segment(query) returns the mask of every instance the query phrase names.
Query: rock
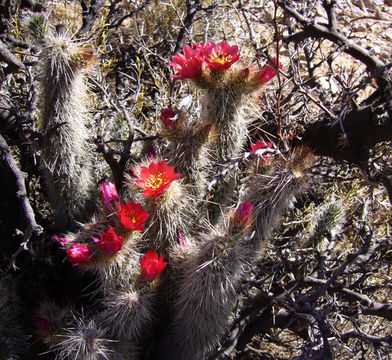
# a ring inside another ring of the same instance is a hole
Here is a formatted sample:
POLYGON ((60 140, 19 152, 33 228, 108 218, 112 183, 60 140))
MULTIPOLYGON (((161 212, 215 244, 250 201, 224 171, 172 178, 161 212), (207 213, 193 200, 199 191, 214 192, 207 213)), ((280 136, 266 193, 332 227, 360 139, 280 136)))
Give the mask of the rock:
POLYGON ((319 78, 319 82, 321 86, 324 90, 329 91, 330 89, 330 82, 329 82, 327 77, 323 76, 319 78))
POLYGON ((362 23, 363 22, 358 22, 353 25, 353 31, 356 32, 365 32, 367 29, 366 24, 362 23))
POLYGON ((271 9, 264 9, 264 19, 266 23, 272 23, 273 21, 273 10, 271 9))
POLYGON ((369 52, 372 56, 373 55, 379 56, 381 53, 381 47, 378 45, 373 45, 369 50, 369 52))
POLYGON ((392 29, 388 29, 383 33, 385 34, 383 34, 386 39, 390 41, 392 41, 392 29))
POLYGON ((340 90, 336 81, 332 76, 330 79, 329 77, 330 90, 333 95, 336 95, 340 90))

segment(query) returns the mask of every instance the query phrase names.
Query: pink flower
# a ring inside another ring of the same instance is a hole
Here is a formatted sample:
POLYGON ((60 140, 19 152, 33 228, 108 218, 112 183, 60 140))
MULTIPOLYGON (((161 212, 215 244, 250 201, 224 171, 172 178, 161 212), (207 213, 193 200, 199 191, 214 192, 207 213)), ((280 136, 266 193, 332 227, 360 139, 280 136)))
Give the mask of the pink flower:
POLYGON ((72 244, 72 248, 70 249, 66 249, 66 254, 67 252, 68 260, 74 265, 72 266, 77 266, 84 265, 90 262, 91 258, 91 253, 90 249, 86 246, 84 245, 72 244))
POLYGON ((117 207, 119 200, 120 200, 114 183, 110 182, 104 182, 99 185, 99 186, 101 190, 101 199, 102 203, 107 210, 109 210, 117 207))
POLYGON ((158 163, 152 162, 149 167, 141 167, 140 179, 136 180, 136 185, 144 189, 143 196, 146 197, 150 196, 155 195, 155 199, 159 198, 167 189, 172 182, 181 176, 181 174, 175 174, 174 167, 170 167, 165 161, 159 161, 158 163))
POLYGON ((171 77, 177 79, 175 78, 181 79, 188 78, 192 79, 200 77, 202 73, 202 69, 203 57, 198 49, 193 50, 189 45, 185 45, 183 50, 184 54, 177 53, 175 56, 172 56, 172 62, 168 63, 180 74, 174 75, 171 77))
POLYGON ((176 129, 178 125, 178 112, 177 112, 172 108, 171 107, 161 111, 161 118, 163 123, 167 129, 172 130, 176 129))
POLYGON ((206 47, 206 58, 207 68, 219 71, 227 70, 232 64, 238 60, 240 56, 238 53, 238 46, 232 46, 228 45, 225 41, 223 41, 216 46, 213 42, 213 46, 206 47))
POLYGON ((71 241, 66 238, 65 237, 61 238, 56 235, 53 235, 52 238, 53 242, 54 241, 61 246, 66 246, 66 245, 71 243, 71 241))
POLYGON ((153 281, 165 268, 168 263, 163 261, 163 255, 159 257, 155 251, 151 249, 145 255, 140 257, 140 262, 142 275, 144 279, 148 281, 153 281))
MULTIPOLYGON (((256 76, 259 83, 265 83, 272 79, 276 74, 276 70, 275 70, 277 63, 277 59, 273 57, 272 61, 274 65, 270 64, 265 64, 258 72, 256 76)), ((279 69, 282 69, 282 64, 279 64, 279 69)))
POLYGON ((197 43, 192 45, 193 48, 195 52, 200 59, 205 60, 207 55, 207 53, 211 48, 216 47, 216 44, 214 42, 210 41, 206 43, 197 43))
POLYGON ((143 231, 144 227, 143 225, 148 218, 149 218, 150 214, 146 212, 140 204, 136 204, 134 201, 130 200, 126 205, 119 203, 119 209, 117 215, 123 227, 127 230, 139 231, 143 231))
POLYGON ((249 219, 251 212, 253 208, 253 205, 248 202, 246 202, 240 204, 235 212, 233 220, 235 224, 241 226, 245 226, 247 223, 249 219))
POLYGON ((108 231, 102 233, 101 239, 93 238, 94 242, 96 242, 104 252, 111 255, 117 253, 122 248, 123 236, 117 236, 113 228, 114 227, 110 227, 108 231))
POLYGON ((188 246, 188 244, 186 240, 183 236, 179 230, 178 232, 178 240, 177 238, 178 244, 179 244, 181 248, 187 248, 188 246))

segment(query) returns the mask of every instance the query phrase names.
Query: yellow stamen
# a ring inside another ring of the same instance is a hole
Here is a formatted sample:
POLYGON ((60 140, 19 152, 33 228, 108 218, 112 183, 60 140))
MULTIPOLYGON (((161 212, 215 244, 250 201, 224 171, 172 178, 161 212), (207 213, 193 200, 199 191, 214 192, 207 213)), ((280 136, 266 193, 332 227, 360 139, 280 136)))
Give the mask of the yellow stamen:
POLYGON ((224 64, 231 61, 232 57, 232 56, 228 54, 226 55, 222 53, 218 54, 216 56, 211 58, 210 61, 216 63, 224 64))
POLYGON ((149 176, 149 177, 146 182, 145 181, 147 187, 151 188, 154 190, 158 189, 162 184, 164 182, 163 175, 164 174, 160 173, 156 175, 154 174, 149 176))

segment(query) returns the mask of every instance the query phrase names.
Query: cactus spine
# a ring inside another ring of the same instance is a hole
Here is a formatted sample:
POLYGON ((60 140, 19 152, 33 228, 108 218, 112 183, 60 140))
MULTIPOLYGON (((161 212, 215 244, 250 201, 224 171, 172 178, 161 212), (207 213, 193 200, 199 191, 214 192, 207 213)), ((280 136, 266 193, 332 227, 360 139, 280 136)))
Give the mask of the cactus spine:
POLYGON ((41 153, 41 166, 46 187, 48 199, 52 207, 56 224, 62 231, 73 225, 75 221, 87 220, 88 209, 91 204, 91 190, 93 182, 91 151, 88 139, 87 87, 85 78, 95 58, 91 49, 75 42, 67 32, 63 31, 59 34, 48 33, 44 40, 44 48, 42 54, 43 67, 41 77, 41 128, 44 136, 41 153))

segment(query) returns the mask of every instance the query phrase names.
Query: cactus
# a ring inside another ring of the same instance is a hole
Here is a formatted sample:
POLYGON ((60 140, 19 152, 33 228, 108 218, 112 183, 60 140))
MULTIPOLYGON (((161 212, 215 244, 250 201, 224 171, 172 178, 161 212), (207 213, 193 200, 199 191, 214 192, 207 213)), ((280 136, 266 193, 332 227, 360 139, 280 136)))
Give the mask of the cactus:
POLYGON ((94 62, 94 54, 91 48, 84 44, 73 41, 70 34, 65 31, 58 33, 48 31, 41 41, 43 41, 41 80, 41 125, 43 136, 43 142, 41 152, 41 166, 48 199, 52 207, 56 225, 62 231, 74 225, 75 221, 87 220, 92 201, 93 180, 91 150, 88 139, 88 119, 87 99, 88 91, 85 77, 94 62))
MULTIPOLYGON (((98 284, 95 296, 98 307, 88 306, 66 326, 56 326, 54 340, 49 345, 61 359, 140 359, 148 353, 151 358, 202 360, 215 348, 230 325, 234 306, 238 299, 241 282, 260 255, 264 245, 287 207, 306 184, 307 169, 312 163, 312 154, 305 148, 294 149, 283 158, 272 144, 258 142, 248 152, 251 95, 275 75, 277 65, 268 64, 260 69, 237 63, 239 56, 237 46, 210 43, 184 47, 184 54, 175 55, 171 64, 178 73, 174 78, 187 79, 203 92, 202 108, 199 115, 190 117, 182 110, 166 109, 161 114, 162 134, 168 141, 158 154, 151 154, 126 169, 124 188, 119 194, 111 181, 101 184, 101 206, 91 220, 79 229, 54 239, 66 252, 68 261, 83 271, 94 272, 98 284), (218 165, 231 161, 232 156, 243 161, 244 172, 237 171, 236 177, 226 170, 216 179, 218 165), (207 195, 216 203, 210 208, 207 195)), ((91 160, 85 153, 88 138, 84 137, 85 111, 72 103, 73 96, 84 86, 83 78, 85 71, 79 60, 91 61, 91 57, 64 34, 51 39, 53 44, 61 41, 70 47, 65 54, 53 45, 47 48, 44 56, 52 58, 46 64, 47 81, 56 91, 44 96, 43 125, 47 138, 42 152, 46 173, 51 175, 52 204, 60 226, 66 221, 80 219, 89 202, 96 199, 90 191, 91 169, 86 163, 91 160), (76 190, 73 176, 82 177, 76 190), (69 126, 76 121, 77 133, 69 126), (74 117, 79 110, 84 116, 74 117)))
POLYGON ((15 285, 15 279, 7 275, 3 275, 0 280, 0 297, 1 301, 0 312, 1 319, 0 326, 0 358, 3 359, 16 360, 29 358, 30 346, 26 332, 23 328, 24 319, 22 302, 17 295, 15 285))
POLYGON ((321 206, 317 211, 311 224, 310 232, 309 236, 304 237, 305 240, 301 243, 303 247, 314 246, 318 246, 325 247, 326 244, 319 244, 325 239, 327 239, 327 243, 332 240, 334 234, 338 232, 340 227, 344 220, 344 208, 342 203, 337 201, 329 201, 321 206))

